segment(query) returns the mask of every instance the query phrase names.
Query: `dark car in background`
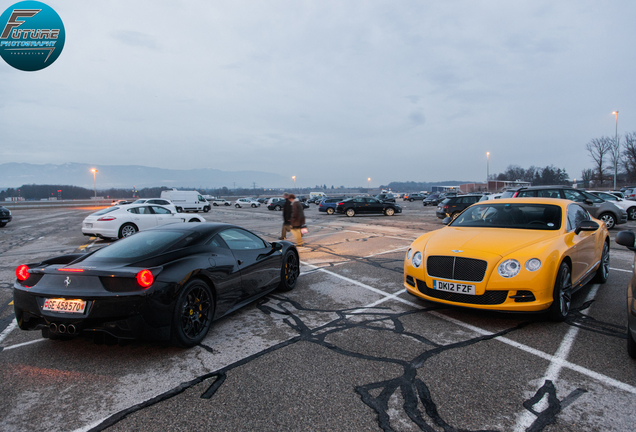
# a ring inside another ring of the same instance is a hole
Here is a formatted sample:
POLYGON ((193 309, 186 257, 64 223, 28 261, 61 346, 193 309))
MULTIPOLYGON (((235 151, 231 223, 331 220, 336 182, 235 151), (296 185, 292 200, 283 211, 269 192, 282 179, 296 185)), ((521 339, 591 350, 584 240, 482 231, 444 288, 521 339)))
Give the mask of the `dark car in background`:
MULTIPOLYGON (((627 291, 627 316, 628 320, 627 331, 627 350, 630 357, 636 359, 636 275, 634 272, 636 268, 636 253, 634 256, 634 264, 632 267, 632 276, 628 284, 627 291)), ((615 241, 619 244, 622 245, 635 252, 636 252, 636 237, 633 231, 622 231, 617 234, 615 241)))
POLYGON ((536 186, 524 187, 516 189, 513 194, 514 198, 525 197, 554 198, 570 200, 576 202, 589 212, 591 216, 604 222, 609 230, 620 224, 627 223, 628 217, 627 212, 623 209, 592 194, 568 186, 558 185, 555 186, 536 186))
POLYGON ((405 194, 403 200, 406 201, 412 202, 416 200, 424 200, 426 197, 426 195, 419 193, 407 193, 409 194, 405 194))
POLYGON ((383 214, 390 217, 396 213, 401 213, 402 209, 399 205, 393 202, 381 201, 375 198, 365 197, 355 197, 342 201, 337 204, 336 211, 338 213, 346 214, 348 217, 352 217, 358 214, 383 214))
POLYGON ((328 197, 323 199, 320 203, 318 208, 319 212, 326 212, 329 216, 335 213, 338 203, 344 201, 347 197, 328 197))
POLYGON ((275 198, 270 198, 267 202, 267 209, 270 210, 274 210, 278 211, 282 210, 285 200, 285 198, 279 197, 273 197, 275 198))
POLYGON ((0 206, 0 227, 3 227, 12 220, 12 216, 10 210, 2 206, 0 206))
POLYGON ((433 205, 437 205, 447 197, 442 193, 432 193, 422 201, 424 206, 433 205))
POLYGON ((447 198, 439 204, 435 214, 439 219, 443 219, 450 216, 453 220, 465 209, 473 204, 477 203, 481 199, 482 195, 461 195, 459 196, 447 198))
POLYGON ((375 196, 375 200, 376 199, 380 201, 391 202, 395 203, 396 201, 396 195, 391 193, 382 193, 384 194, 379 194, 375 196))

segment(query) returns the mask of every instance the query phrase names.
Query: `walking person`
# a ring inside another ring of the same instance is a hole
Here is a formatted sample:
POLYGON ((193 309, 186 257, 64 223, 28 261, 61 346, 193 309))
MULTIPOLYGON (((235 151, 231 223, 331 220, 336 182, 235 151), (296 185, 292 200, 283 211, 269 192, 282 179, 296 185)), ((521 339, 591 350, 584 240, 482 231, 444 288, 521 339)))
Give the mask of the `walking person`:
POLYGON ((291 231, 292 206, 292 204, 289 198, 289 193, 285 192, 283 196, 285 200, 282 210, 283 216, 283 223, 281 235, 280 240, 285 240, 287 232, 291 231))
POLYGON ((292 234, 294 235, 296 244, 298 247, 302 247, 303 243, 301 229, 305 224, 305 219, 303 207, 302 203, 298 200, 296 198, 294 194, 290 194, 289 199, 292 204, 291 229, 292 234))

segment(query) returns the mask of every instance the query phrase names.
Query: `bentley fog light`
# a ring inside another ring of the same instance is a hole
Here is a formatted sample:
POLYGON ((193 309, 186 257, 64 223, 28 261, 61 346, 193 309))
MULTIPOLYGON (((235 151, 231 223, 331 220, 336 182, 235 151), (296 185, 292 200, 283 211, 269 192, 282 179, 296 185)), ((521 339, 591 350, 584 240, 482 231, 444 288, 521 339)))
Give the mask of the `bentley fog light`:
POLYGON ((525 263, 525 267, 527 271, 533 272, 537 270, 541 267, 541 263, 542 264, 540 260, 535 258, 532 258, 525 263))
POLYGON ((422 256, 421 252, 417 251, 413 256, 412 262, 414 267, 418 267, 421 265, 422 261, 422 256))
POLYGON ((407 252, 406 257, 408 259, 410 259, 412 254, 412 250, 410 247, 407 252))
POLYGON ((499 265, 498 270, 499 275, 505 278, 511 278, 515 276, 519 273, 521 267, 519 262, 514 259, 510 259, 503 262, 499 265))

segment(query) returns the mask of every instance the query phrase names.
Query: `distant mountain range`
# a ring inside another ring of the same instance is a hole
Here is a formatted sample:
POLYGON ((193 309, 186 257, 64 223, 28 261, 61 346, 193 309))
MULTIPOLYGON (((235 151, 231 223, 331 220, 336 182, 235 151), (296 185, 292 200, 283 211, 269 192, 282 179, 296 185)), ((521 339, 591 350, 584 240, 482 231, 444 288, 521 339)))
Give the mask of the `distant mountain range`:
POLYGON ((116 165, 91 165, 78 163, 54 164, 5 163, 0 165, 0 189, 20 186, 26 184, 53 184, 78 186, 93 189, 93 174, 91 169, 97 169, 96 178, 96 189, 123 188, 137 188, 167 186, 172 187, 221 188, 225 186, 229 188, 251 188, 254 181, 257 188, 271 188, 288 186, 290 182, 289 178, 273 173, 254 171, 224 171, 217 169, 197 169, 185 170, 167 169, 133 165, 126 166, 116 165))

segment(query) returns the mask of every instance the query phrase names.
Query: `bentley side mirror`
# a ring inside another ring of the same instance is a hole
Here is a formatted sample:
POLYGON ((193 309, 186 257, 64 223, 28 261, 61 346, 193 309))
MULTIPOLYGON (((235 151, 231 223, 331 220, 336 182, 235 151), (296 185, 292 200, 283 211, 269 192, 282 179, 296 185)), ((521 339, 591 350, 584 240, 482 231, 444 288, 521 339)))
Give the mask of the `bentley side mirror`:
POLYGON ((452 218, 450 217, 445 217, 442 221, 442 222, 444 225, 448 225, 452 220, 452 218))
POLYGON ((593 221, 589 220, 584 220, 586 221, 582 221, 576 228, 574 232, 577 236, 581 231, 595 231, 599 229, 599 224, 593 221))
POLYGON ((626 230, 624 231, 620 231, 616 236, 615 240, 617 244, 625 246, 631 250, 636 251, 635 243, 636 241, 636 235, 631 231, 626 230))

